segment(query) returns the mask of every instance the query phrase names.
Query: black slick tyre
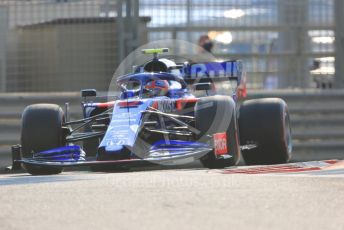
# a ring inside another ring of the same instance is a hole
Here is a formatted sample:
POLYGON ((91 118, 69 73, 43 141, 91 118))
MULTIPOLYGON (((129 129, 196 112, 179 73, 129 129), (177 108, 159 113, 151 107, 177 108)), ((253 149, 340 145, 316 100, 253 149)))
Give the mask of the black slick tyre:
POLYGON ((245 101, 241 106, 239 112, 239 125, 240 141, 242 145, 256 144, 258 147, 247 150, 242 150, 242 155, 247 165, 260 164, 279 164, 286 163, 291 159, 292 145, 292 140, 289 115, 287 105, 282 99, 276 98, 266 98, 264 99, 257 99, 245 101))
POLYGON ((237 133, 237 122, 235 108, 235 103, 231 97, 225 96, 211 96, 209 97, 200 98, 195 107, 195 123, 196 129, 200 131, 199 136, 201 142, 205 142, 208 138, 213 138, 213 135, 219 133, 226 133, 227 139, 227 148, 229 152, 229 158, 216 158, 215 155, 214 150, 210 152, 201 158, 201 162, 205 167, 210 168, 222 168, 236 165, 238 163, 240 155, 240 146, 237 133))
MULTIPOLYGON (((47 150, 63 146, 67 143, 66 142, 65 135, 62 128, 62 124, 64 123, 64 114, 62 110, 58 105, 50 104, 34 104, 26 107, 22 115, 21 134, 22 157, 27 158, 32 158, 33 153, 47 150)), ((62 172, 61 168, 50 167, 46 166, 39 166, 23 165, 27 172, 33 175, 45 175, 58 174, 62 172)))

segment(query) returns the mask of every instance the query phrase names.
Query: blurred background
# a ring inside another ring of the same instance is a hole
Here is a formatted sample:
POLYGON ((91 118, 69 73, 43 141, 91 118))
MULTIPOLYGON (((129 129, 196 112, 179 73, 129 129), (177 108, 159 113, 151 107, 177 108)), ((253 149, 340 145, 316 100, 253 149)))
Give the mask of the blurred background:
MULTIPOLYGON (((0 0, 0 152, 7 156, 9 145, 19 142, 20 113, 27 104, 38 102, 49 102, 61 104, 68 100, 75 108, 75 117, 78 117, 79 90, 83 88, 94 88, 100 91, 106 91, 117 66, 131 51, 148 42, 165 39, 179 39, 198 44, 211 51, 217 59, 242 59, 246 66, 249 97, 277 96, 285 99, 289 105, 292 116, 296 159, 310 159, 344 158, 344 39, 344 1, 340 0, 0 0)), ((197 56, 199 51, 190 49, 189 54, 197 56)))
MULTIPOLYGON (((77 91, 85 87, 91 87, 107 91, 109 80, 120 61, 134 49, 148 42, 163 39, 181 39, 197 44, 202 36, 207 35, 213 43, 212 52, 215 56, 222 59, 239 58, 244 60, 249 78, 248 87, 255 89, 300 88, 328 88, 335 87, 335 58, 343 58, 335 55, 342 50, 335 46, 335 25, 343 25, 342 17, 343 7, 336 16, 336 0, 159 0, 0 0, 0 91, 6 92, 59 91, 77 91)), ((337 1, 340 6, 343 1, 337 1)), ((191 51, 197 55, 197 51, 191 51)))

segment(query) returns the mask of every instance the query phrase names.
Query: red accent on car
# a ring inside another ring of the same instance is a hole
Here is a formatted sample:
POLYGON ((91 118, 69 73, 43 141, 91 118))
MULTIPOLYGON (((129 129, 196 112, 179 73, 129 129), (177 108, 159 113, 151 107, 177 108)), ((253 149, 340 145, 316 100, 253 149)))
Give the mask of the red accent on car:
POLYGON ((182 110, 185 106, 188 103, 192 103, 194 104, 200 99, 196 98, 180 98, 182 99, 177 99, 176 102, 176 109, 178 110, 182 110))
POLYGON ((153 108, 157 110, 158 110, 159 105, 158 107, 158 101, 154 101, 151 106, 153 108))
POLYGON ((95 103, 96 107, 101 108, 108 108, 114 106, 115 102, 116 101, 109 101, 111 102, 99 103, 95 103))
POLYGON ((237 92, 236 92, 239 99, 243 99, 247 97, 247 92, 246 77, 244 77, 241 81, 238 87, 237 88, 237 92))
POLYGON ((147 89, 157 89, 155 88, 161 89, 168 90, 169 86, 168 81, 166 80, 155 80, 148 82, 146 86, 144 87, 147 89))
POLYGON ((136 107, 142 104, 142 102, 140 101, 122 101, 118 103, 119 107, 123 108, 132 107, 136 107))
POLYGON ((238 87, 237 90, 237 95, 239 99, 243 99, 247 97, 247 90, 246 86, 242 87, 238 87))
POLYGON ((224 155, 228 153, 227 140, 227 136, 226 132, 222 132, 224 133, 217 133, 213 135, 214 141, 215 155, 217 156, 224 155))

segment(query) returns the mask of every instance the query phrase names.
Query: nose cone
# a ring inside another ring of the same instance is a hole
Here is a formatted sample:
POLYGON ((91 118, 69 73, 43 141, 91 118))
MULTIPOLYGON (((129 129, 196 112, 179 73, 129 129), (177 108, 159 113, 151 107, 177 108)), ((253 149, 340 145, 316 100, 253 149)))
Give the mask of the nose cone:
POLYGON ((123 146, 118 146, 118 145, 114 147, 101 147, 98 149, 97 160, 103 161, 112 160, 118 160, 129 159, 131 156, 131 151, 126 147, 122 145, 123 146))
POLYGON ((115 104, 111 121, 103 139, 99 146, 98 153, 98 160, 111 160, 126 159, 130 158, 132 152, 137 139, 138 134, 142 115, 141 111, 143 111, 150 105, 150 101, 141 101, 141 103, 136 106, 128 107, 123 107, 121 103, 124 102, 127 104, 133 101, 124 100, 126 101, 120 100, 115 104))

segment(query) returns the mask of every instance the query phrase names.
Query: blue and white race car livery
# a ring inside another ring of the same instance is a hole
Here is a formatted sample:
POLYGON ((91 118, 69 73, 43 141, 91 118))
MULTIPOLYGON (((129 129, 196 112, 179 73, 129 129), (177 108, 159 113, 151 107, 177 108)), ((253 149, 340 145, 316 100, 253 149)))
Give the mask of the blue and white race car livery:
POLYGON ((136 165, 153 164, 171 165, 188 163, 199 160, 208 168, 222 168, 236 165, 242 155, 247 164, 269 164, 286 162, 290 159, 292 147, 287 105, 283 100, 276 98, 249 100, 239 104, 239 99, 246 97, 245 74, 242 61, 236 60, 221 62, 187 63, 178 64, 171 60, 157 57, 159 53, 168 52, 167 48, 146 50, 142 52, 155 55, 152 60, 142 65, 135 67, 133 72, 117 79, 119 94, 114 101, 96 102, 96 91, 92 89, 82 91, 83 120, 68 121, 68 107, 64 112, 58 105, 48 104, 37 104, 28 106, 23 113, 21 137, 21 145, 13 150, 14 165, 20 164, 30 173, 35 175, 60 173, 64 167, 75 166, 89 166, 94 170, 116 169, 120 166, 132 167, 136 165), (221 90, 214 90, 226 84, 230 86, 221 90), (227 95, 218 95, 223 91, 227 95))

